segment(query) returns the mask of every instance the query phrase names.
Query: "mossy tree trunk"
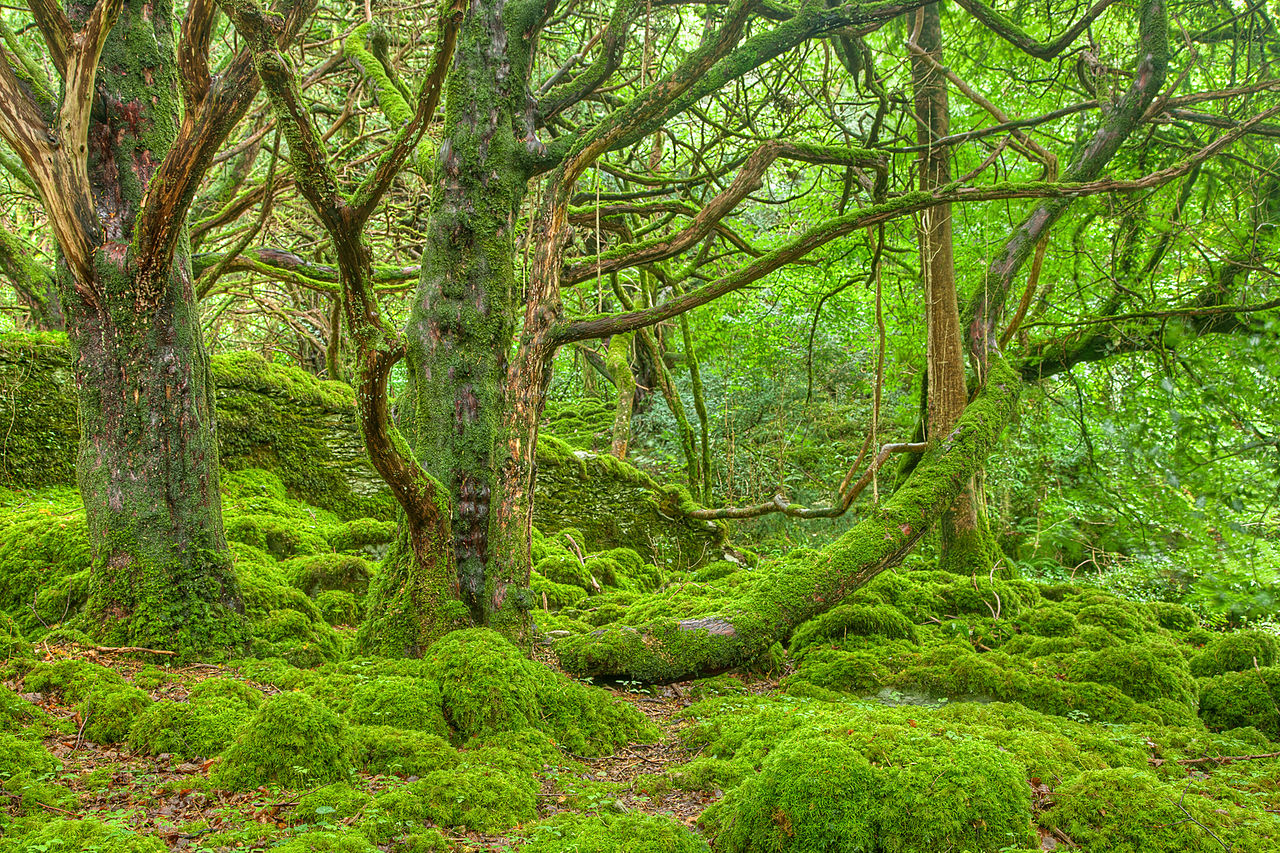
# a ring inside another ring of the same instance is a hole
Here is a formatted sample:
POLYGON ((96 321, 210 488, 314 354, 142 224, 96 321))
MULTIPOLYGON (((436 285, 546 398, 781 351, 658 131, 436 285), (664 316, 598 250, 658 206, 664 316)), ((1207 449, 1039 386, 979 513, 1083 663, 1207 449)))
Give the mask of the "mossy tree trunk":
POLYGON ((606 355, 606 362, 618 393, 611 439, 611 455, 621 459, 626 458, 631 436, 631 424, 636 385, 636 381, 630 364, 631 343, 633 334, 614 335, 609 342, 606 355))
MULTIPOLYGON (((91 592, 85 615, 91 629, 110 643, 184 649, 234 645, 241 640, 240 600, 222 527, 217 444, 210 377, 191 274, 185 220, 199 183, 217 150, 257 93, 256 77, 245 55, 234 56, 213 79, 207 60, 216 11, 210 0, 192 0, 176 44, 174 6, 166 0, 100 0, 96 3, 32 3, 30 8, 61 84, 41 79, 39 66, 5 52, 0 57, 0 135, 16 150, 41 199, 60 251, 58 294, 73 350, 81 423, 78 477, 92 537, 91 592)), ((281 16, 280 38, 291 38, 311 8, 303 3, 281 16)))
MULTIPOLYGON (((948 434, 964 410, 968 395, 955 275, 951 204, 944 204, 922 211, 918 228, 921 273, 924 285, 927 320, 927 380, 926 436, 930 441, 948 434)), ((914 12, 912 30, 915 45, 911 56, 912 81, 918 145, 924 146, 917 157, 921 190, 930 191, 950 183, 950 149, 933 143, 949 134, 948 90, 943 72, 940 3, 933 3, 914 12)), ((989 573, 999 553, 989 527, 980 492, 975 488, 980 472, 961 491, 952 506, 944 513, 939 526, 941 568, 962 574, 989 573)))

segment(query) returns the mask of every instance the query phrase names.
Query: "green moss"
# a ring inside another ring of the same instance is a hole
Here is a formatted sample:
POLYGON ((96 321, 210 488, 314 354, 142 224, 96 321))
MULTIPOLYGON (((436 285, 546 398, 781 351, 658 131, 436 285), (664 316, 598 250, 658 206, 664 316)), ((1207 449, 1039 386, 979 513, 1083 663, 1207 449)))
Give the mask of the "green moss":
POLYGON ((432 681, 400 677, 385 676, 355 685, 350 694, 350 704, 345 716, 353 724, 385 726, 434 734, 442 738, 448 737, 449 731, 443 715, 440 688, 432 681))
POLYGON ((281 569, 290 585, 315 599, 322 591, 339 590, 361 597, 365 594, 374 571, 372 565, 362 557, 340 554, 320 554, 290 559, 282 564, 281 569))
POLYGON ((354 627, 358 625, 362 615, 363 609, 353 594, 344 590, 325 590, 315 597, 315 605, 325 622, 332 626, 339 627, 354 627))
POLYGON ((1178 604, 1166 602, 1151 602, 1148 606, 1160 626, 1166 629, 1177 632, 1187 632, 1199 626, 1199 619, 1195 612, 1188 607, 1178 604))
POLYGON ((23 684, 25 692, 48 694, 60 697, 65 704, 72 705, 81 703, 93 692, 125 688, 129 686, 120 675, 110 668, 83 659, 64 659, 53 661, 43 661, 38 663, 25 675, 23 684))
POLYGON ((557 610, 577 604, 587 597, 588 593, 580 586, 560 583, 552 581, 535 571, 531 573, 529 589, 534 599, 535 604, 540 604, 545 610, 557 610))
POLYGON ((475 832, 490 833, 501 832, 519 824, 534 820, 537 815, 538 784, 532 777, 484 765, 463 764, 452 769, 432 772, 410 786, 413 795, 420 800, 423 817, 438 825, 449 827, 464 827, 475 832))
POLYGON ((615 815, 611 814, 591 815, 563 814, 538 824, 530 833, 528 845, 524 849, 532 853, 704 853, 709 850, 705 841, 669 817, 653 815, 633 814, 615 815))
POLYGON ((353 761, 360 771, 371 774, 392 774, 408 776, 418 776, 452 767, 459 761, 457 751, 445 740, 437 735, 383 725, 368 726, 356 725, 351 727, 353 761))
POLYGON ((1162 784, 1148 772, 1125 768, 1086 771, 1053 793, 1054 806, 1041 816, 1042 824, 1063 832, 1084 849, 1117 853, 1150 853, 1154 851, 1186 851, 1190 853, 1208 853, 1224 849, 1201 826, 1208 827, 1223 837, 1232 838, 1232 828, 1225 815, 1218 813, 1213 805, 1198 795, 1183 796, 1182 788, 1162 784), (1188 820, 1188 813, 1203 825, 1198 826, 1188 820))
POLYGON ((1077 656, 1070 666, 1069 673, 1074 680, 1095 682, 1112 685, 1139 702, 1165 698, 1188 705, 1194 704, 1196 691, 1184 657, 1177 648, 1167 643, 1157 641, 1148 643, 1115 646, 1077 656))
POLYGON ((569 681, 543 665, 525 658, 516 647, 497 633, 483 628, 453 632, 431 646, 424 657, 430 673, 440 686, 445 716, 456 736, 461 739, 528 728, 540 729, 574 754, 604 755, 620 744, 654 739, 656 731, 638 711, 609 697, 605 692, 569 681))
POLYGON ((25 637, 22 631, 12 617, 0 609, 0 662, 10 660, 15 661, 30 658, 32 653, 31 644, 25 637))
POLYGON ((1211 677, 1227 672, 1236 672, 1261 667, 1271 667, 1277 662, 1279 643, 1274 635, 1262 631, 1246 630, 1214 637, 1190 662, 1190 672, 1197 677, 1211 677))
POLYGON ((45 596, 45 610, 41 610, 36 593, 57 587, 71 576, 87 571, 91 561, 84 512, 76 492, 64 489, 55 489, 39 493, 26 500, 21 506, 7 508, 0 518, 0 611, 7 612, 24 632, 62 621, 76 612, 70 602, 45 596), (30 611, 34 601, 39 615, 30 611))
POLYGON ((152 754, 169 753, 180 758, 211 757, 221 754, 235 739, 239 731, 253 716, 253 707, 239 698, 213 693, 197 696, 194 692, 186 703, 162 699, 140 713, 128 732, 129 745, 136 752, 152 754))
POLYGON ((109 687, 94 689, 77 707, 83 724, 82 733, 87 740, 97 743, 115 743, 124 741, 129 735, 130 729, 138 715, 153 702, 146 692, 131 686, 121 687, 109 687))
POLYGON ((242 703, 252 710, 256 710, 264 700, 262 691, 235 679, 224 677, 215 677, 198 682, 190 690, 188 698, 190 702, 195 703, 220 698, 235 700, 242 703))
POLYGON ((730 792, 702 816, 718 849, 730 853, 788 851, 875 850, 880 781, 877 773, 858 747, 846 741, 828 738, 810 738, 803 742, 790 739, 774 749, 756 774, 730 792))
POLYGON ((294 691, 279 694, 267 700, 240 733, 210 777, 215 786, 231 790, 247 790, 269 782, 276 782, 286 787, 304 788, 345 779, 351 773, 350 734, 345 722, 322 704, 304 693, 294 691))
POLYGON ((338 832, 319 831, 308 832, 271 847, 272 853, 377 853, 377 849, 361 833, 351 830, 338 832))
POLYGON ((339 782, 316 789, 302 796, 293 810, 294 820, 300 823, 322 823, 331 824, 341 820, 355 816, 372 798, 368 793, 354 789, 346 782, 339 782))
POLYGON ((113 824, 105 823, 93 818, 73 819, 58 818, 8 844, 0 840, 0 848, 7 853, 76 853, 80 851, 92 851, 96 853, 166 853, 167 847, 155 836, 140 836, 113 824))
POLYGON ((844 604, 824 613, 800 626, 792 636, 791 651, 797 654, 808 646, 819 642, 842 639, 850 635, 882 637, 892 639, 903 639, 915 642, 917 638, 914 626, 905 616, 895 609, 885 606, 868 606, 852 604, 844 604))
POLYGON ((1200 681, 1200 715, 1208 728, 1217 731, 1252 725, 1273 740, 1280 740, 1280 666, 1239 672, 1232 672, 1200 681))

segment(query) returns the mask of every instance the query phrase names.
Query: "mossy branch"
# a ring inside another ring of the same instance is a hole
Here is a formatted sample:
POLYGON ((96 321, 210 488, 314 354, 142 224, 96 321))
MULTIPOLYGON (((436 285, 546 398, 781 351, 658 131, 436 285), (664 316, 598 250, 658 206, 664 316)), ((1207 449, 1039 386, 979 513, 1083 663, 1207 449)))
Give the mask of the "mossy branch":
MULTIPOLYGON (((1101 125, 1064 173, 1064 180, 1074 182, 1094 181, 1141 121, 1151 103, 1161 90, 1166 76, 1169 51, 1165 0, 1144 0, 1140 12, 1137 68, 1133 81, 1123 97, 1105 116, 1101 125)), ((1026 217, 1005 246, 1004 252, 993 261, 964 314, 969 328, 969 348, 981 368, 989 354, 998 348, 997 332, 1004 306, 1017 274, 1040 240, 1053 226, 1074 200, 1070 197, 1049 198, 1026 217)))
POLYGON ((751 662, 776 642, 785 640, 796 626, 827 610, 886 569, 898 564, 960 493, 997 444, 1004 429, 1013 416, 1021 385, 1020 379, 1002 360, 994 359, 987 382, 949 433, 936 440, 916 469, 888 501, 872 510, 867 518, 822 551, 798 551, 769 570, 757 569, 761 574, 733 610, 697 619, 661 619, 641 627, 617 625, 561 641, 556 648, 562 667, 576 675, 665 683, 722 671, 751 662))
POLYGON ((1045 60, 1055 58, 1066 48, 1110 6, 1117 0, 1100 0, 1079 20, 1052 42, 1039 42, 1013 20, 978 0, 955 0, 958 4, 990 30, 1020 50, 1036 58, 1045 60))

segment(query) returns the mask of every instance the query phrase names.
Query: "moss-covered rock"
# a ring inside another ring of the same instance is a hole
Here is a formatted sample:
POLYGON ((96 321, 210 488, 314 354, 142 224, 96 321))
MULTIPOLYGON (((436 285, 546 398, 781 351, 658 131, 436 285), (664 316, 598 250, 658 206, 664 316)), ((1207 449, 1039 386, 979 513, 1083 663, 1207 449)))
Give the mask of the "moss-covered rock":
POLYGON ((1217 731, 1247 726, 1253 726, 1274 740, 1280 740, 1280 667, 1226 673, 1200 682, 1200 716, 1210 729, 1217 731))
POLYGON ((601 690, 589 688, 558 675, 544 665, 527 659, 516 647, 497 633, 483 628, 451 632, 428 649, 424 658, 427 668, 440 687, 445 717, 456 736, 461 739, 528 728, 544 731, 570 752, 587 755, 607 754, 620 744, 654 739, 656 731, 640 713, 624 703, 617 702, 601 690))
POLYGON ((1236 672, 1261 667, 1270 667, 1276 664, 1280 645, 1274 635, 1259 630, 1243 630, 1214 637, 1190 662, 1191 674, 1198 677, 1211 677, 1227 672, 1236 672))
POLYGON ((291 559, 282 564, 281 568, 290 584, 314 599, 323 591, 343 591, 362 597, 367 591, 370 580, 374 572, 372 565, 360 556, 331 553, 291 559))
POLYGON ((1148 772, 1125 767, 1084 772, 1054 792, 1054 806, 1041 816, 1043 825, 1062 831, 1084 850, 1111 853, 1151 853, 1155 851, 1186 851, 1190 853, 1208 853, 1223 850, 1222 844, 1210 836, 1205 827, 1228 837, 1233 835, 1226 815, 1199 795, 1184 796, 1180 788, 1163 784, 1148 772))
POLYGON ((448 769, 458 762, 458 752, 444 739, 434 734, 382 725, 356 725, 351 727, 353 762, 359 771, 371 774, 391 774, 409 776, 423 776, 434 771, 448 769))
POLYGON ((292 691, 275 695, 263 703, 249 723, 243 727, 210 778, 215 786, 231 790, 247 790, 269 782, 276 782, 286 787, 303 788, 347 779, 351 770, 351 746, 349 729, 344 721, 321 703, 302 692, 292 691))
POLYGON ((991 744, 965 739, 945 740, 899 730, 896 736, 862 743, 849 733, 801 729, 774 748, 755 773, 704 815, 719 848, 728 851, 777 851, 876 850, 888 853, 933 850, 995 851, 1031 842, 1029 793, 1024 766, 991 744))
POLYGON ((577 451, 549 435, 540 438, 537 455, 538 477, 533 523, 549 537, 569 528, 579 531, 585 541, 577 542, 582 550, 624 548, 634 551, 647 563, 670 571, 696 568, 713 560, 723 559, 724 528, 713 523, 680 517, 662 509, 663 489, 656 481, 626 462, 608 455, 577 451))
POLYGON ((770 754, 758 772, 732 791, 703 816, 718 849, 731 853, 778 851, 875 850, 880 779, 861 749, 845 741, 828 738, 809 738, 807 743, 787 740, 770 754))
POLYGON ((203 695, 192 694, 186 703, 163 699, 153 704, 138 715, 128 732, 128 743, 135 752, 154 754, 168 753, 180 758, 211 757, 221 754, 236 738, 240 730, 253 717, 254 707, 239 698, 210 692, 203 695))

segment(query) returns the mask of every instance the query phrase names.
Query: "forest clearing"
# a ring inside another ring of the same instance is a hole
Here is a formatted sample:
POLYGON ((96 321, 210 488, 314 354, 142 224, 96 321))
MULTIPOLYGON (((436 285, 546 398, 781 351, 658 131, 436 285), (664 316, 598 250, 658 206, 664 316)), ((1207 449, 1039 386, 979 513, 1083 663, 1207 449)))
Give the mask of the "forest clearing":
POLYGON ((222 851, 629 853, 1273 853, 1280 846, 1280 35, 1269 0, 107 0, 25 0, 0 14, 0 853, 222 851))

